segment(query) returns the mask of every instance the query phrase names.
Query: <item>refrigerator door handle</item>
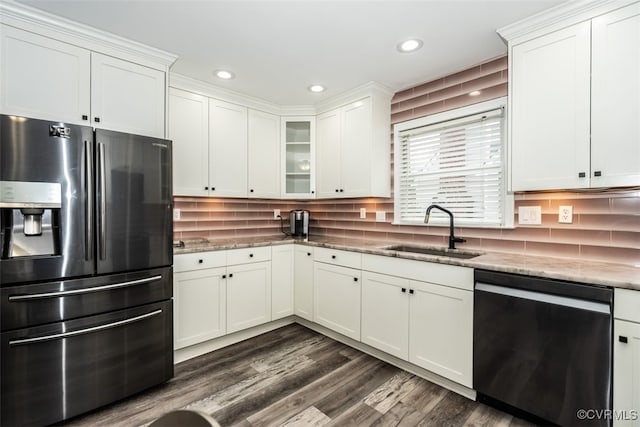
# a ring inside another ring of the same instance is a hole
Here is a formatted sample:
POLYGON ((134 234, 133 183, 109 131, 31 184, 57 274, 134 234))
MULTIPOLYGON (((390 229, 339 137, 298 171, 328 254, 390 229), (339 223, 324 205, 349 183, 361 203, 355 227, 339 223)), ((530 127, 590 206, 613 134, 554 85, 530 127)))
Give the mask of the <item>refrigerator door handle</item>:
POLYGON ((86 192, 85 215, 86 222, 85 229, 85 260, 90 261, 93 257, 93 248, 94 244, 93 239, 93 209, 94 191, 93 172, 92 149, 92 142, 84 140, 85 156, 85 178, 86 192))
POLYGON ((18 301, 38 299, 58 297, 73 295, 83 294, 114 289, 119 288, 132 286, 149 283, 161 280, 163 276, 157 275, 148 278, 135 280, 113 284, 81 289, 34 294, 18 295, 12 295, 8 297, 8 301, 18 301))
POLYGON ((90 333, 121 326, 140 321, 145 319, 162 313, 162 309, 161 309, 131 318, 106 324, 80 330, 44 336, 39 337, 18 339, 9 341, 9 346, 21 345, 35 343, 57 339, 62 339, 74 336, 90 333))
POLYGON ((100 260, 104 260, 106 256, 106 183, 105 160, 105 149, 103 143, 98 143, 98 165, 99 193, 100 191, 99 198, 100 203, 99 210, 99 228, 98 232, 99 244, 99 256, 100 260))

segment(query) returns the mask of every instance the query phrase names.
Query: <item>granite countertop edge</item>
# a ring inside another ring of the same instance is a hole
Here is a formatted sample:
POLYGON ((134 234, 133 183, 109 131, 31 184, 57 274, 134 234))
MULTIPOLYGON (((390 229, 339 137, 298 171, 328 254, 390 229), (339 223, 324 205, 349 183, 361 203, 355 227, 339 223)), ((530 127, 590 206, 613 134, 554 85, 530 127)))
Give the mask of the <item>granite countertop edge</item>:
MULTIPOLYGON (((387 249, 393 242, 370 241, 359 239, 314 237, 309 240, 295 239, 287 236, 263 236, 265 237, 186 241, 184 247, 174 248, 174 255, 211 251, 296 243, 309 246, 354 251, 362 253, 459 266, 570 281, 617 288, 640 290, 640 268, 630 265, 566 258, 472 250, 480 255, 470 259, 462 259, 443 256, 411 253, 387 249)), ((411 244, 416 246, 435 247, 431 245, 411 244)))

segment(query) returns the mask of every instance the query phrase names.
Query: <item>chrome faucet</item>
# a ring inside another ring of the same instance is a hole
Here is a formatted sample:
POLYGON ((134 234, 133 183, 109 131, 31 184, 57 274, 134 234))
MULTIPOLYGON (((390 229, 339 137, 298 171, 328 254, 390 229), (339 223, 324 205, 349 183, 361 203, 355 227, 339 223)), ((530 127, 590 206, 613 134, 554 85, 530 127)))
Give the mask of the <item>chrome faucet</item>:
POLYGON ((424 223, 428 223, 431 210, 435 208, 442 211, 446 213, 450 216, 450 226, 449 245, 449 249, 455 249, 455 242, 462 243, 466 242, 466 240, 462 238, 458 238, 454 236, 454 218, 452 212, 436 204, 431 204, 427 209, 425 214, 424 223))

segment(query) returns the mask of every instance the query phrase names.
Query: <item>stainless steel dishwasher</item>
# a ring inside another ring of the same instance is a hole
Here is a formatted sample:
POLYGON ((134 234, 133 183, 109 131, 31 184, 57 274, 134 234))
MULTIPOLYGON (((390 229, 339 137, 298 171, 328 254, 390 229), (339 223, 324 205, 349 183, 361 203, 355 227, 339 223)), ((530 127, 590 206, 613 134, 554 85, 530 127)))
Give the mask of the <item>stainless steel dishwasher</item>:
POLYGON ((547 422, 565 426, 584 425, 611 425, 612 387, 612 310, 613 292, 610 288, 476 269, 474 301, 474 347, 473 380, 479 401, 525 412, 547 422))

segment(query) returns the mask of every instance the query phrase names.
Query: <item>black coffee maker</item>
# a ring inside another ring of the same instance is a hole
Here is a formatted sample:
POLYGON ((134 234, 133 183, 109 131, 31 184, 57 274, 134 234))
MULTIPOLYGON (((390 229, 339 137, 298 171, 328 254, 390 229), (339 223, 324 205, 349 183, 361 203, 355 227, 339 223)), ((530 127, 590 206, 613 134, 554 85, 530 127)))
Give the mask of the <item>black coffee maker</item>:
POLYGON ((305 210, 293 210, 289 212, 290 231, 292 236, 298 237, 308 238, 309 220, 309 211, 305 210))

